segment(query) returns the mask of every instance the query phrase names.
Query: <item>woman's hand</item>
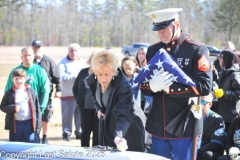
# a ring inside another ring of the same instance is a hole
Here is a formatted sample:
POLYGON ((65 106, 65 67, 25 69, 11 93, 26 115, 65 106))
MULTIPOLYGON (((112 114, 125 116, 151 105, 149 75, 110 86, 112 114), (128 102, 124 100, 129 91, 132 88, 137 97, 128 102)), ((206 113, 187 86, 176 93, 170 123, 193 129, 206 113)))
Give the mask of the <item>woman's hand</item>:
POLYGON ((98 118, 99 118, 99 120, 102 115, 105 120, 105 114, 102 113, 100 109, 97 114, 98 118))
POLYGON ((128 149, 127 142, 124 138, 119 138, 121 137, 116 136, 114 140, 114 141, 116 145, 118 150, 122 152, 123 151, 127 150, 128 149))

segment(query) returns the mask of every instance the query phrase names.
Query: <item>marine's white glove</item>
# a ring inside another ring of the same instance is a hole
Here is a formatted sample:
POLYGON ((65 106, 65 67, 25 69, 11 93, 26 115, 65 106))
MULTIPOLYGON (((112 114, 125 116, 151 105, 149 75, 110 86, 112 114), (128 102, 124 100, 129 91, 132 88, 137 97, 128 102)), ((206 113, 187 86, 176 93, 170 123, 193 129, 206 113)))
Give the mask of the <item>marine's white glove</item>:
POLYGON ((156 92, 164 90, 168 91, 169 90, 169 86, 171 86, 173 84, 174 78, 172 74, 166 71, 162 70, 159 71, 155 73, 155 74, 149 82, 150 88, 153 92, 156 92))

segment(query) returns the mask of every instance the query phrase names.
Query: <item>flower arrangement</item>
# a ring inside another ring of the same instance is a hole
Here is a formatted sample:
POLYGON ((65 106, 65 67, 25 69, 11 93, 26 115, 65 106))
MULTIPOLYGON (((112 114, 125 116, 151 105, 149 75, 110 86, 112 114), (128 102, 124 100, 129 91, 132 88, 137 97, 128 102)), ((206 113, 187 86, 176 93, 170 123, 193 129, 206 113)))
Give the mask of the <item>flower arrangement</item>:
POLYGON ((239 156, 238 155, 240 151, 239 152, 239 148, 235 147, 231 147, 229 151, 229 155, 231 159, 232 160, 239 160, 239 156))

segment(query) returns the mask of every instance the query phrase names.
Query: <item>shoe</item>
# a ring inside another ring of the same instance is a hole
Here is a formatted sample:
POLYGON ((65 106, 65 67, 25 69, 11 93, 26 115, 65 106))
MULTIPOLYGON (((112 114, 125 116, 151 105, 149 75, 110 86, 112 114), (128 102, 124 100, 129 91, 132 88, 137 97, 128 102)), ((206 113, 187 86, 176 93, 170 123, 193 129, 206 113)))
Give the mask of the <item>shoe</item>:
POLYGON ((70 137, 68 136, 63 136, 63 140, 67 141, 71 141, 70 137))
POLYGON ((48 140, 46 139, 42 139, 42 144, 48 144, 48 140))
POLYGON ((80 135, 76 135, 76 139, 80 139, 81 141, 81 133, 80 135))

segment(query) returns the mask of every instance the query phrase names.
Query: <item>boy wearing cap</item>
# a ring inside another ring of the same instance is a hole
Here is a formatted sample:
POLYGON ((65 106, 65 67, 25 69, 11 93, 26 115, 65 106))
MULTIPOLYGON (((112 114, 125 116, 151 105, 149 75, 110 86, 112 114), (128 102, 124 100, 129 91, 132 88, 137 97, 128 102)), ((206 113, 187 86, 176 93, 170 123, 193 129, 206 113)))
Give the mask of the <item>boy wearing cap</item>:
POLYGON ((209 95, 201 97, 201 103, 202 107, 204 124, 203 125, 203 129, 202 140, 200 148, 197 151, 197 160, 216 160, 218 156, 223 155, 224 148, 224 144, 226 139, 226 134, 224 130, 224 121, 222 117, 210 109, 212 106, 212 98, 213 100, 212 94, 209 94, 209 95))
POLYGON ((202 120, 197 120, 190 111, 192 106, 188 103, 191 101, 191 97, 203 96, 209 94, 211 90, 212 73, 208 53, 208 49, 203 45, 193 40, 182 32, 180 28, 180 22, 178 18, 178 12, 182 11, 182 8, 170 8, 152 12, 147 14, 153 21, 152 31, 156 31, 161 41, 151 45, 148 49, 146 57, 148 62, 154 55, 160 49, 165 49, 180 65, 182 69, 196 84, 196 89, 194 90, 190 87, 173 81, 174 79, 172 75, 164 71, 163 73, 156 75, 148 82, 141 84, 140 88, 141 88, 143 94, 153 96, 153 102, 151 111, 147 119, 146 126, 146 131, 152 134, 152 144, 151 153, 166 157, 174 160, 179 159, 183 160, 196 159, 196 135, 202 134, 202 124, 195 127, 193 126, 202 120), (168 126, 172 120, 177 120, 177 124, 184 124, 174 126, 171 133, 168 126), (172 78, 171 82, 168 81, 172 78))
POLYGON ((48 126, 49 123, 53 113, 52 99, 53 85, 54 83, 56 92, 55 93, 54 98, 60 98, 61 94, 61 84, 59 71, 57 66, 53 59, 43 54, 42 49, 42 42, 39 40, 37 39, 32 42, 32 47, 34 54, 35 58, 34 59, 34 63, 37 64, 43 68, 44 68, 47 73, 50 85, 50 91, 48 103, 43 115, 42 116, 42 129, 43 134, 42 141, 43 144, 48 144, 47 136, 48 126))

